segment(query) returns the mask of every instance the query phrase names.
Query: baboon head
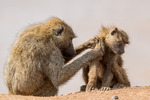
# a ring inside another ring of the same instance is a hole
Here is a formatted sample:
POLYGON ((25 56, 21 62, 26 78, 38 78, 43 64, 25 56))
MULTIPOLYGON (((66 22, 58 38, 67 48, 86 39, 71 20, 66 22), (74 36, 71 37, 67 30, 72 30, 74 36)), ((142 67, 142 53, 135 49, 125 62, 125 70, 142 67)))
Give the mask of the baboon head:
POLYGON ((65 58, 71 57, 72 56, 76 53, 73 46, 72 42, 73 38, 74 38, 76 37, 72 29, 64 22, 57 18, 53 18, 49 21, 49 25, 50 25, 52 29, 51 28, 52 34, 52 38, 55 45, 55 46, 61 50, 62 54, 64 57, 65 58))
POLYGON ((113 53, 118 54, 122 54, 126 51, 124 51, 125 45, 129 43, 128 36, 126 33, 127 32, 123 32, 125 31, 119 29, 115 27, 111 27, 113 28, 109 28, 107 31, 106 40, 105 38, 107 46, 111 49, 113 53))

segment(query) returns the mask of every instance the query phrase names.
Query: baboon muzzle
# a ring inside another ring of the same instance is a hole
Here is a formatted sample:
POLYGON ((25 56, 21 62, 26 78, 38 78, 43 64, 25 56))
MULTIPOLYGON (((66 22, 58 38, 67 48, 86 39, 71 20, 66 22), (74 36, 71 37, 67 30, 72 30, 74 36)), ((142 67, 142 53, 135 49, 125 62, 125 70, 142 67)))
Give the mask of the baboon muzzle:
POLYGON ((72 43, 70 43, 69 47, 63 50, 62 53, 63 56, 69 58, 67 57, 71 57, 76 54, 76 51, 75 51, 72 43))

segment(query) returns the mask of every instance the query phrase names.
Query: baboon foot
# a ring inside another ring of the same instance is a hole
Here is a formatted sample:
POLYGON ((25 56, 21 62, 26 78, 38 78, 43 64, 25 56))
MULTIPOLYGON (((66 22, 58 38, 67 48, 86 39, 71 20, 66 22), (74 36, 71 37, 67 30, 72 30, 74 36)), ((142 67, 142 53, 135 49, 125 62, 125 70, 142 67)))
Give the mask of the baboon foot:
POLYGON ((106 91, 113 90, 109 87, 104 87, 100 88, 100 91, 106 91))
POLYGON ((80 87, 80 91, 85 91, 86 87, 86 85, 83 85, 80 87))
POLYGON ((90 85, 87 85, 86 90, 87 91, 96 90, 98 88, 94 87, 91 83, 90 85))
POLYGON ((114 84, 113 89, 115 89, 126 88, 126 86, 122 84, 119 83, 115 85, 114 84))

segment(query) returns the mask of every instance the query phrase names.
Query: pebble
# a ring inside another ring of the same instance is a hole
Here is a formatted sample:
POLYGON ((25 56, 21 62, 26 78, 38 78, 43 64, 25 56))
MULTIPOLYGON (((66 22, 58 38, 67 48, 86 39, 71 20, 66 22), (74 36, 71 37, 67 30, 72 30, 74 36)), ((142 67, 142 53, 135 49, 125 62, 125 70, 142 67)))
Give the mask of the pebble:
POLYGON ((116 99, 114 100, 118 99, 118 96, 114 96, 116 95, 112 96, 112 99, 116 99))

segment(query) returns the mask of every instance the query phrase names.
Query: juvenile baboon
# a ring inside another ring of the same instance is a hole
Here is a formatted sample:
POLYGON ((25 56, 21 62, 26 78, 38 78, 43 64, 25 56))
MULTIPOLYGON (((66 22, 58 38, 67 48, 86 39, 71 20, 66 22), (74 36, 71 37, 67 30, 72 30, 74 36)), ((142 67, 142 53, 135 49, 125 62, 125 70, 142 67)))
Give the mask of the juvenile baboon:
MULTIPOLYGON (((61 20, 57 18, 53 18, 48 21, 44 23, 38 24, 27 28, 19 37, 17 41, 14 45, 12 49, 9 57, 5 67, 5 79, 9 92, 9 94, 26 95, 41 96, 53 96, 57 94, 58 89, 59 85, 63 84, 64 83, 68 80, 83 66, 88 65, 86 64, 100 55, 102 55, 102 52, 100 48, 100 44, 96 45, 94 49, 88 52, 82 56, 72 62, 72 63, 65 65, 65 59, 74 55, 75 51, 72 43, 72 39, 75 38, 75 35, 70 26, 69 26, 64 22, 61 20)), ((96 40, 93 39, 91 43, 96 40)))
POLYGON ((97 59, 95 59, 89 63, 89 65, 85 67, 83 67, 83 78, 86 84, 86 85, 81 86, 81 91, 88 91, 92 90, 96 88, 102 90, 102 91, 118 88, 128 87, 131 86, 124 68, 123 67, 123 61, 121 56, 124 52, 125 45, 129 43, 128 36, 124 31, 115 27, 106 27, 102 26, 99 36, 101 47, 104 51, 104 55, 97 59))

